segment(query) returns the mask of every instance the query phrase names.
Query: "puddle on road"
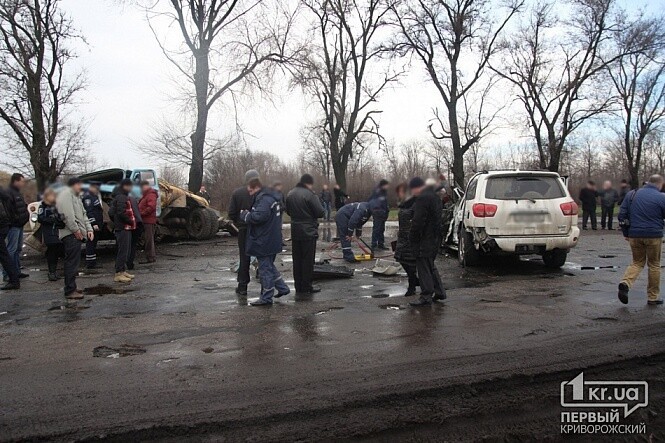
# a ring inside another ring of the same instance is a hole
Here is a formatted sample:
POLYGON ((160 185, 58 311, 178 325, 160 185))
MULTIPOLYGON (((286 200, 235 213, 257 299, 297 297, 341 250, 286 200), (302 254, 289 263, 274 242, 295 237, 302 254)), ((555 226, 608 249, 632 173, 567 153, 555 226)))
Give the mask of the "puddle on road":
POLYGON ((100 284, 92 287, 88 287, 84 289, 84 294, 89 295, 96 295, 100 296, 114 294, 119 295, 134 291, 132 290, 134 289, 118 287, 114 287, 107 285, 100 284))
POLYGON ((388 310, 401 310, 405 308, 400 305, 396 304, 383 304, 379 305, 380 310, 381 309, 388 310))
POLYGON ((102 346, 97 347, 93 349, 93 357, 108 358, 115 358, 131 356, 138 355, 146 353, 146 350, 138 345, 125 344, 116 347, 102 346))
POLYGON ((332 311, 341 310, 345 308, 343 307, 330 307, 328 308, 317 312, 313 315, 322 315, 328 313, 332 311))

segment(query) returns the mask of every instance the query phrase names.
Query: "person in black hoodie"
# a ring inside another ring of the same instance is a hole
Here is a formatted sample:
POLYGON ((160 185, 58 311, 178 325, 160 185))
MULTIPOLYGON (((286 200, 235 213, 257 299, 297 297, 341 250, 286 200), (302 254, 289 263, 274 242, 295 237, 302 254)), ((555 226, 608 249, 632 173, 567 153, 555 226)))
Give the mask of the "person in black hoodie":
POLYGON ((597 230, 597 220, 596 211, 598 194, 595 183, 591 180, 587 182, 585 187, 580 190, 579 199, 581 203, 583 215, 583 229, 587 230, 587 223, 590 217, 593 230, 597 230))
POLYGON ((396 187, 396 193, 399 201, 398 224, 398 233, 395 248, 394 258, 400 263, 406 272, 408 277, 408 287, 405 296, 411 296, 416 294, 416 288, 419 284, 416 266, 416 255, 412 247, 409 239, 410 235, 411 223, 414 213, 413 208, 415 201, 415 197, 407 195, 408 184, 402 183, 396 187))
POLYGON ((240 215, 243 210, 251 210, 255 197, 248 192, 248 185, 251 180, 260 178, 258 171, 252 169, 245 172, 245 185, 234 190, 229 203, 228 215, 231 220, 238 229, 238 235, 237 239, 238 243, 239 262, 238 269, 236 294, 243 296, 247 296, 247 290, 250 279, 250 269, 251 257, 245 253, 247 238, 247 225, 240 215))
MULTIPOLYGON (((8 190, 9 199, 7 203, 7 210, 9 213, 11 221, 8 233, 6 234, 7 249, 14 266, 19 274, 20 278, 28 277, 28 274, 22 273, 20 260, 23 244, 23 232, 24 226, 29 220, 29 214, 26 203, 21 193, 26 182, 24 176, 19 173, 13 173, 10 179, 10 183, 8 190)), ((3 274, 4 279, 8 281, 8 272, 4 269, 3 274)))
POLYGON ((7 271, 8 277, 8 283, 1 287, 0 290, 13 290, 20 289, 20 285, 19 274, 15 267, 7 249, 5 241, 12 222, 12 217, 10 212, 8 209, 11 198, 8 192, 0 188, 0 266, 7 271))
POLYGON ((426 186, 424 181, 418 177, 414 177, 409 183, 409 187, 416 200, 413 206, 413 216, 409 236, 410 243, 416 256, 416 264, 421 290, 420 299, 409 304, 413 306, 430 306, 433 300, 442 300, 447 297, 434 261, 440 249, 442 230, 441 224, 443 207, 442 202, 432 186, 426 186))
POLYGON ((59 237, 59 229, 65 227, 65 225, 55 206, 56 200, 56 195, 54 189, 48 188, 44 193, 41 204, 38 210, 38 215, 37 220, 40 224, 43 241, 47 248, 46 254, 48 269, 48 281, 57 281, 59 278, 57 274, 57 267, 58 259, 64 255, 64 249, 63 244, 59 237))

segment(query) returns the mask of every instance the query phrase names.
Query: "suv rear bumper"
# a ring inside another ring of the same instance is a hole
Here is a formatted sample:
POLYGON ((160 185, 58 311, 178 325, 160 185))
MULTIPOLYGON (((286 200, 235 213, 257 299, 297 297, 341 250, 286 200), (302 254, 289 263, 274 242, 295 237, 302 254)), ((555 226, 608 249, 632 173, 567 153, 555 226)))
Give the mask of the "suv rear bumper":
POLYGON ((508 253, 537 253, 546 251, 550 251, 554 249, 562 249, 567 250, 573 248, 577 244, 580 234, 580 228, 575 226, 571 228, 568 234, 561 236, 554 236, 504 237, 499 237, 493 236, 492 239, 498 249, 508 253))

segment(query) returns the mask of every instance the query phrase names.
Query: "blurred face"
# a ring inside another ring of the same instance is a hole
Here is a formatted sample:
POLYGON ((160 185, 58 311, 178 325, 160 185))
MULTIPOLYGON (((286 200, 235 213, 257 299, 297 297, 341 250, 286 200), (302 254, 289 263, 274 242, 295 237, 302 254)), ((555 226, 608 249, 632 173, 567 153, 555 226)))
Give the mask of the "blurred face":
POLYGON ((426 186, 422 186, 420 187, 419 187, 411 189, 411 193, 415 196, 416 196, 420 195, 425 187, 426 186))
POLYGON ((52 190, 48 190, 44 193, 43 200, 47 205, 52 206, 55 202, 56 198, 55 194, 52 190))
POLYGON ((274 189, 280 192, 282 191, 283 187, 283 185, 282 184, 278 184, 274 186, 274 189))
POLYGON ((95 185, 90 185, 89 188, 89 190, 92 194, 97 195, 99 192, 99 188, 95 185))
POLYGON ((407 189, 403 187, 399 187, 397 190, 397 195, 399 200, 403 200, 405 199, 407 194, 406 190, 407 189))
POLYGON ((201 186, 201 191, 204 192, 206 191, 206 187, 205 186, 201 186))
POLYGON ((385 191, 387 191, 389 187, 389 184, 386 184, 380 187, 385 191))
POLYGON ((336 184, 334 187, 336 189, 340 189, 340 186, 336 184))
POLYGON ((247 191, 248 189, 248 193, 252 196, 256 195, 259 192, 261 188, 258 186, 256 187, 248 186, 247 191))
POLYGON ((20 179, 14 182, 13 185, 16 189, 21 190, 25 185, 25 178, 20 178, 20 179))
POLYGON ((603 188, 607 190, 610 189, 611 189, 612 185, 611 181, 605 181, 603 185, 603 188))
MULTIPOLYGON (((144 185, 141 187, 142 193, 144 193, 148 192, 149 189, 151 189, 151 186, 149 185, 144 185)), ((204 188, 203 190, 205 190, 204 188)))
POLYGON ((328 185, 324 184, 323 186, 323 190, 328 190, 328 185))
POLYGON ((72 184, 71 188, 74 192, 74 193, 78 194, 81 193, 82 187, 81 183, 77 183, 73 185, 72 184))
POLYGON ((129 193, 132 191, 133 186, 129 184, 122 186, 124 192, 129 193))

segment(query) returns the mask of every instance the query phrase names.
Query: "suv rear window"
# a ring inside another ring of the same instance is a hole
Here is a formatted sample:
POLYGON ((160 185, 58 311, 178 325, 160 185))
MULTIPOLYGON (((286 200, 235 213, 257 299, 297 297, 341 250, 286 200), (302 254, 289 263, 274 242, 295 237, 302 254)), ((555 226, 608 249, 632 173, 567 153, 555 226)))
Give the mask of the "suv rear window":
POLYGON ((490 199, 509 200, 555 199, 565 197, 565 192, 559 179, 552 176, 542 176, 531 175, 527 176, 516 176, 492 177, 488 179, 486 187, 485 197, 490 199))

